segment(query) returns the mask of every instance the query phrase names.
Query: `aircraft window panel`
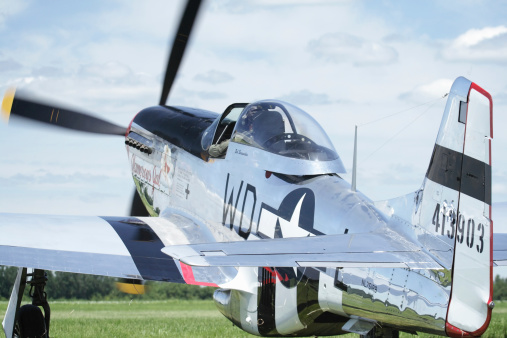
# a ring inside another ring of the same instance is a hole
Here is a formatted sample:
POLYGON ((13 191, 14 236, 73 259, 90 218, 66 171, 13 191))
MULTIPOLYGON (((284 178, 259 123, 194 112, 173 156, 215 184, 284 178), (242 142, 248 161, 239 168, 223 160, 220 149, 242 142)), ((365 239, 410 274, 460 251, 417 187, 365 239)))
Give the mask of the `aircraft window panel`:
POLYGON ((224 157, 228 147, 228 142, 232 136, 233 131, 235 127, 236 122, 247 103, 237 103, 229 106, 220 117, 217 118, 204 133, 201 142, 202 148, 206 151, 213 157, 224 157))
POLYGON ((231 138, 232 132, 235 126, 235 124, 239 116, 243 109, 243 107, 236 107, 231 110, 227 115, 221 117, 221 120, 218 126, 214 137, 213 144, 216 144, 231 138))
POLYGON ((273 100, 255 102, 246 107, 236 123, 236 128, 231 141, 259 148, 282 156, 312 161, 331 161, 339 158, 331 142, 322 128, 313 118, 303 111, 296 107, 284 102, 273 100))
POLYGON ((220 120, 220 118, 218 118, 205 130, 201 139, 201 146, 203 150, 207 151, 212 144, 214 135, 220 120))
POLYGON ((231 110, 228 115, 224 116, 222 120, 222 124, 225 120, 227 124, 228 123, 234 122, 234 123, 238 120, 239 116, 243 110, 243 107, 236 107, 231 110))

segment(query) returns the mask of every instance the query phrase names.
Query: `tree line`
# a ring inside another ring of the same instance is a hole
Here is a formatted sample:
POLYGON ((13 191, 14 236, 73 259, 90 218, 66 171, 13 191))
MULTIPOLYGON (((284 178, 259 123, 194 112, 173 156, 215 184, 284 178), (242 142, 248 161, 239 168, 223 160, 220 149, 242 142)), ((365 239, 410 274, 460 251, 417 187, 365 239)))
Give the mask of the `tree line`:
MULTIPOLYGON (((50 299, 108 300, 127 299, 134 298, 148 300, 181 299, 211 299, 215 289, 211 287, 204 287, 192 285, 160 282, 147 282, 148 293, 141 295, 131 295, 120 292, 116 287, 117 279, 109 277, 48 271, 48 282, 45 289, 50 299)), ((0 266, 0 300, 9 300, 12 288, 17 272, 17 268, 0 266)), ((494 281, 493 294, 493 300, 507 300, 507 278, 503 278, 497 275, 494 281)), ((29 287, 27 287, 24 293, 28 292, 29 287)))
MULTIPOLYGON (((116 287, 116 283, 118 279, 109 277, 59 272, 47 271, 48 275, 48 282, 45 289, 49 299, 96 300, 94 301, 105 300, 130 299, 134 297, 141 300, 186 299, 212 299, 215 288, 192 285, 160 282, 146 282, 147 292, 142 295, 131 295, 120 292, 116 287)), ((0 266, 0 300, 8 300, 10 296, 17 273, 17 268, 0 266)), ((28 295, 29 285, 25 289, 25 294, 28 295)))
POLYGON ((507 300, 507 278, 501 278, 498 274, 495 278, 494 282, 493 291, 493 300, 507 300))

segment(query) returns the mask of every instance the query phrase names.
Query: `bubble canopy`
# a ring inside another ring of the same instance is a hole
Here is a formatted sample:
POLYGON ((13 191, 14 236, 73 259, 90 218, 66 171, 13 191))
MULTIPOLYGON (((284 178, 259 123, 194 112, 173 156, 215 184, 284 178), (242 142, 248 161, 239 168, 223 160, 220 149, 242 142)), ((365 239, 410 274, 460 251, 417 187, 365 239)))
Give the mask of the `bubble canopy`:
POLYGON ((299 108, 288 103, 275 100, 264 100, 255 102, 245 107, 237 121, 235 131, 232 138, 232 142, 248 145, 279 155, 302 160, 317 161, 333 161, 339 159, 338 155, 327 135, 320 125, 308 114, 299 108))

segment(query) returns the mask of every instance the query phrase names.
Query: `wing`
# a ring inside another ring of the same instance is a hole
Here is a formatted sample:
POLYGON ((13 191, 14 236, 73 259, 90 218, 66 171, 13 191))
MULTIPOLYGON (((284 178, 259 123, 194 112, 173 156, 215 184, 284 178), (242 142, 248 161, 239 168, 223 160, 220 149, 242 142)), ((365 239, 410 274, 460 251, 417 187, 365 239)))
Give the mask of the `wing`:
POLYGON ((175 261, 160 252, 164 245, 152 228, 141 218, 121 217, 59 216, 41 215, 0 214, 0 265, 35 268, 50 270, 139 279, 180 282, 184 281, 175 261))
POLYGON ((365 233, 363 234, 329 235, 309 237, 272 239, 241 242, 229 242, 173 246, 165 247, 162 251, 168 255, 186 264, 193 266, 234 266, 238 267, 247 266, 305 267, 398 267, 416 269, 442 269, 441 265, 434 260, 423 248, 414 244, 399 236, 387 233, 365 233))
POLYGON ((161 252, 162 247, 169 245, 208 242, 213 240, 213 236, 206 232, 206 228, 185 215, 173 213, 163 218, 159 217, 111 217, 65 216, 12 214, 0 214, 0 265, 34 268, 57 271, 101 275, 115 277, 215 286, 228 282, 237 274, 237 270, 232 268, 193 268, 176 261, 161 252))

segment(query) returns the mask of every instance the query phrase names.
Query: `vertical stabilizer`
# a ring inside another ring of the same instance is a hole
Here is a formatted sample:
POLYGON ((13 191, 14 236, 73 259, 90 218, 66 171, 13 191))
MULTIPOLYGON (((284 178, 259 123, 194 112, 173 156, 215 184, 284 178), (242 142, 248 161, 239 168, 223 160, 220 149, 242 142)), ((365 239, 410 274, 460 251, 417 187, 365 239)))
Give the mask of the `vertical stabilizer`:
POLYGON ((448 268, 452 268, 452 283, 446 323, 446 331, 449 336, 480 336, 488 327, 491 316, 490 304, 492 300, 492 244, 493 224, 491 218, 491 140, 493 136, 492 125, 492 100, 490 94, 477 85, 461 77, 455 80, 450 92, 430 163, 419 198, 418 223, 436 238, 428 249, 440 257, 448 268), (448 255, 436 243, 446 243, 454 248, 453 256, 448 255))

